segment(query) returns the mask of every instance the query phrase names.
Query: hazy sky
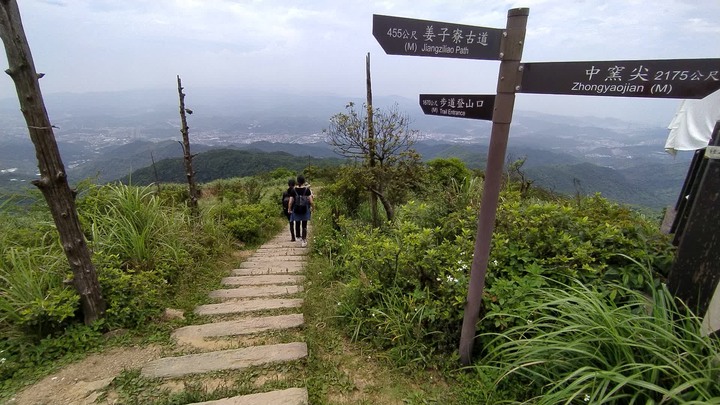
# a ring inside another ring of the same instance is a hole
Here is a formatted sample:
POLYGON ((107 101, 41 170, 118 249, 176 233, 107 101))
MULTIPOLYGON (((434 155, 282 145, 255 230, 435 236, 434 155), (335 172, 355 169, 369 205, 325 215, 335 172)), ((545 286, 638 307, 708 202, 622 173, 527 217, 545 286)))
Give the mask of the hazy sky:
MULTIPOLYGON (((247 88, 298 93, 327 93, 361 98, 365 93, 365 54, 371 52, 374 95, 401 95, 415 99, 419 93, 466 93, 489 94, 495 93, 499 62, 490 61, 386 55, 372 36, 372 13, 504 29, 508 8, 528 7, 530 11, 523 62, 655 59, 720 58, 720 0, 531 0, 455 1, 255 0, 18 0, 19 6, 37 69, 47 75, 40 81, 44 93, 104 91, 152 88, 174 90, 178 73, 186 88, 215 87, 240 92, 247 88)), ((575 96, 517 95, 516 108, 561 114, 607 116, 664 125, 668 124, 680 100, 575 96)), ((16 96, 9 76, 0 79, 0 98, 16 96)), ((0 68, 8 66, 3 56, 0 68)))

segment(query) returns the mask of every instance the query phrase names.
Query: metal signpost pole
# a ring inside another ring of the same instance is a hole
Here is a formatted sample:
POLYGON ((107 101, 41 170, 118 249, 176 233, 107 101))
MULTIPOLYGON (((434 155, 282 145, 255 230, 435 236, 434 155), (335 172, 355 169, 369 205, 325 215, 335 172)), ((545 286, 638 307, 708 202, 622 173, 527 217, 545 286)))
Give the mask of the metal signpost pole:
POLYGON ((482 298, 499 195, 510 125, 512 118, 516 90, 521 81, 522 74, 520 66, 529 12, 528 7, 508 10, 507 27, 501 43, 501 61, 493 116, 493 120, 483 192, 479 216, 467 299, 461 333, 459 350, 462 364, 467 365, 471 363, 473 346, 482 298))

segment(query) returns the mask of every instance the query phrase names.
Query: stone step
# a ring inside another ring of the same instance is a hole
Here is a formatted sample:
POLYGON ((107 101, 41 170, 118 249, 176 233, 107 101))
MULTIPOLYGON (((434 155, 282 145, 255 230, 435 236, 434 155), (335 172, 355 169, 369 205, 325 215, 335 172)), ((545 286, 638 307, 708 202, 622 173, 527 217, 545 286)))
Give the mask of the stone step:
POLYGON ((302 306, 303 299, 250 299, 248 300, 234 300, 216 304, 209 304, 196 307, 195 313, 199 315, 221 315, 256 311, 286 308, 293 308, 302 306))
POLYGON ((211 401, 189 404, 190 405, 308 405, 308 391, 304 388, 290 388, 286 389, 263 393, 252 394, 211 401))
POLYGON ((161 358, 150 362, 143 367, 141 371, 142 376, 152 378, 168 378, 179 377, 192 374, 197 374, 225 370, 234 370, 257 366, 301 359, 307 357, 307 344, 299 342, 281 344, 249 347, 240 349, 227 350, 173 357, 161 358))
POLYGON ((211 291, 208 295, 212 298, 224 299, 231 298, 241 298, 264 297, 295 294, 303 291, 302 286, 294 285, 289 285, 281 286, 271 285, 269 286, 249 286, 232 289, 224 289, 211 291))
POLYGON ((301 262, 306 260, 305 256, 296 255, 290 256, 263 256, 253 255, 248 258, 247 262, 265 262, 269 261, 290 262, 301 262))
POLYGON ((302 248, 300 243, 302 243, 299 241, 291 242, 288 237, 288 241, 283 240, 277 241, 270 241, 259 248, 302 248))
POLYGON ((259 285, 282 284, 301 284, 305 277, 301 275, 285 275, 281 274, 279 275, 275 274, 273 275, 257 275, 243 276, 227 277, 223 278, 221 282, 225 285, 259 285))
POLYGON ((259 247, 252 255, 267 255, 290 256, 305 256, 309 252, 308 248, 296 247, 298 248, 286 248, 264 247, 259 247))
POLYGON ((303 268, 305 264, 304 262, 292 261, 260 261, 262 262, 254 261, 247 261, 240 264, 238 268, 254 268, 277 269, 290 269, 303 268))
POLYGON ((304 267, 298 266, 290 267, 284 266, 282 267, 273 267, 269 268, 263 267, 236 269, 232 270, 231 275, 236 276, 249 276, 253 275, 274 274, 280 274, 301 273, 304 267))
POLYGON ((304 318, 302 314, 291 314, 285 315, 246 318, 238 320, 215 322, 206 324, 185 326, 177 329, 171 335, 178 340, 182 340, 185 338, 193 338, 218 337, 244 335, 259 333, 271 330, 277 330, 288 329, 302 326, 304 322, 304 318))

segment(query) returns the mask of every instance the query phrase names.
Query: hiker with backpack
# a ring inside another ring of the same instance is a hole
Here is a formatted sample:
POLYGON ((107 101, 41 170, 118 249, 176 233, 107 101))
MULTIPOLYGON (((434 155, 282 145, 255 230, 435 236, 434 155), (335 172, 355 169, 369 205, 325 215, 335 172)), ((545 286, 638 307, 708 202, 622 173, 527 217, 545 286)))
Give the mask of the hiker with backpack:
POLYGON ((296 241, 295 231, 295 227, 292 219, 290 207, 290 202, 292 198, 295 194, 295 179, 288 179, 288 189, 283 192, 281 202, 283 210, 283 214, 287 217, 289 223, 291 239, 292 242, 296 241))
POLYGON ((313 206, 313 198, 312 191, 305 184, 305 176, 299 175, 295 186, 294 193, 289 202, 288 213, 292 215, 290 219, 295 223, 295 237, 301 239, 301 246, 303 247, 307 246, 307 223, 310 219, 313 206))

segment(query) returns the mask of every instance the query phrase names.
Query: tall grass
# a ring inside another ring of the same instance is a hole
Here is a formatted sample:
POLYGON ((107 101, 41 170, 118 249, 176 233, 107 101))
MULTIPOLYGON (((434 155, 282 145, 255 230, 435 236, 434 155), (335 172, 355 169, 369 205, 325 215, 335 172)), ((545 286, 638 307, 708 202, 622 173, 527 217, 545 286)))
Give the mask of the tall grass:
POLYGON ((78 303, 77 296, 72 288, 62 284, 65 270, 63 258, 46 247, 10 247, 2 249, 0 257, 0 336, 6 337, 28 332, 37 337, 42 337, 67 319, 73 317, 78 303))
POLYGON ((501 395, 489 399, 494 403, 571 404, 579 403, 602 404, 720 404, 720 358, 720 343, 715 339, 702 336, 700 319, 678 304, 664 285, 649 286, 653 294, 647 295, 618 285, 613 287, 623 289, 627 299, 618 305, 604 293, 577 283, 538 291, 537 302, 531 305, 533 317, 501 334, 495 334, 488 347, 489 353, 476 370, 481 374, 499 376, 495 383, 496 392, 514 393, 514 398, 501 395))
POLYGON ((155 196, 151 187, 135 187, 119 184, 106 187, 106 200, 96 208, 92 226, 92 239, 110 252, 118 255, 132 267, 143 269, 149 269, 153 267, 153 261, 157 254, 156 247, 162 241, 161 236, 171 224, 167 217, 167 212, 161 208, 160 200, 155 196))

